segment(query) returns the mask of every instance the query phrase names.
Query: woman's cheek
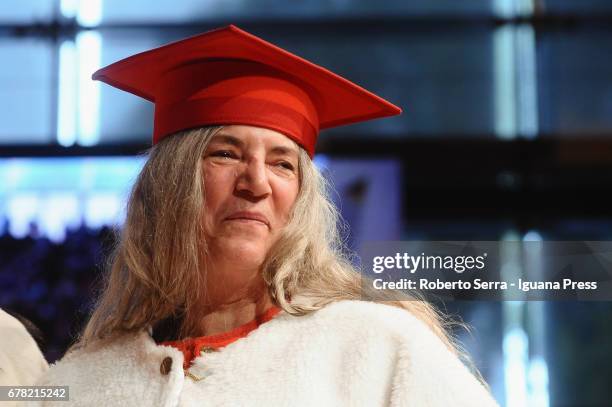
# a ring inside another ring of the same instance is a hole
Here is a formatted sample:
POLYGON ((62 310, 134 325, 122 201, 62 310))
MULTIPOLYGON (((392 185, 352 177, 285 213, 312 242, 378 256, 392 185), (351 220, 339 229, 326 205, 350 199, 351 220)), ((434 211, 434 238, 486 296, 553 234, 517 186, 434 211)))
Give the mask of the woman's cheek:
POLYGON ((227 203, 227 200, 232 196, 232 192, 231 188, 233 188, 230 178, 225 174, 218 171, 206 171, 203 181, 204 185, 205 205, 206 210, 205 215, 205 222, 209 228, 214 229, 214 226, 217 222, 217 217, 221 215, 221 211, 227 203))
POLYGON ((206 192, 210 191, 212 193, 219 193, 223 190, 232 188, 234 183, 232 182, 235 178, 235 171, 229 168, 221 168, 211 165, 211 168, 206 168, 204 174, 204 183, 206 190, 206 192))
POLYGON ((278 181, 275 189, 277 192, 277 206, 282 209, 283 215, 288 217, 290 212, 294 205, 298 195, 299 189, 298 183, 294 180, 289 180, 286 179, 278 181))

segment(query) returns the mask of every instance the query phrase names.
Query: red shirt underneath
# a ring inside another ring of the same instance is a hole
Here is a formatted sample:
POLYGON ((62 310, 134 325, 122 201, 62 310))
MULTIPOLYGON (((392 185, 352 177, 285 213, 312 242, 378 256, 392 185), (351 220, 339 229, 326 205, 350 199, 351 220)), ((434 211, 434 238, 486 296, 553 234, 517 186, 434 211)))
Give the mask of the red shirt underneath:
POLYGON ((175 347, 183 353, 184 357, 184 369, 188 369, 195 358, 200 356, 201 352, 212 352, 248 335, 252 331, 259 327, 259 325, 269 321, 277 315, 282 310, 279 307, 273 306, 249 322, 239 326, 227 332, 211 335, 174 341, 165 341, 160 344, 162 345, 175 347))

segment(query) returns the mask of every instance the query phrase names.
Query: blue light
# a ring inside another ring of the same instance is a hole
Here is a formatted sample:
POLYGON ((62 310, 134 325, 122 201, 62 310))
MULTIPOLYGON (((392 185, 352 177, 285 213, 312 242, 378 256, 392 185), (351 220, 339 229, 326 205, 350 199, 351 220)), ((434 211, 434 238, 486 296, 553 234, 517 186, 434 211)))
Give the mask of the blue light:
POLYGON ((88 157, 76 158, 0 159, 0 177, 7 182, 0 183, 0 219, 6 218, 9 222, 9 233, 18 238, 24 237, 30 234, 30 224, 36 224, 41 235, 60 243, 65 237, 66 229, 78 228, 83 220, 90 228, 119 225, 124 221, 125 215, 124 210, 127 197, 133 183, 144 162, 144 157, 88 157))
POLYGON ((122 207, 121 198, 119 194, 106 192, 104 193, 95 193, 89 196, 85 204, 84 218, 87 227, 93 229, 97 229, 105 225, 115 225, 122 207))
POLYGON ((530 406, 537 407, 548 407, 550 404, 550 399, 548 385, 549 387, 549 376, 547 362, 541 357, 536 357, 531 360, 529 366, 529 373, 528 373, 530 388, 530 406))
POLYGON ((102 17, 102 0, 80 0, 78 9, 76 17, 78 22, 81 26, 88 27, 94 27, 100 24, 102 17))
POLYGON ((322 171, 328 168, 330 160, 328 156, 324 154, 316 154, 313 159, 313 162, 317 168, 321 171, 322 171))
POLYGON ((78 62, 78 126, 79 130, 77 142, 81 145, 86 146, 96 145, 99 141, 100 82, 91 80, 92 74, 101 67, 101 55, 102 39, 100 33, 93 31, 85 31, 77 35, 76 43, 78 62))
POLYGON ((63 17, 70 19, 74 18, 76 15, 78 10, 78 6, 79 0, 61 0, 60 5, 60 11, 63 17))
POLYGON ((77 82, 77 56, 75 44, 71 41, 63 41, 60 47, 59 56, 59 78, 58 101, 57 138, 58 143, 63 146, 70 146, 75 144, 77 131, 76 126, 77 99, 78 95, 77 82))
POLYGON ((38 218, 38 223, 42 234, 46 236, 53 242, 62 242, 65 238, 67 228, 74 228, 79 226, 82 215, 82 211, 80 207, 78 198, 75 192, 54 191, 50 193, 42 195, 41 201, 41 208, 38 218))
POLYGON ((527 377, 528 341, 527 336, 522 329, 516 328, 506 332, 503 341, 504 367, 506 390, 506 407, 520 407, 527 406, 527 386, 526 388, 527 377))
POLYGON ((30 229, 30 224, 35 222, 39 207, 39 198, 37 194, 32 192, 23 192, 9 196, 6 200, 7 203, 6 214, 10 222, 9 229, 10 234, 16 238, 22 238, 28 236, 30 229))

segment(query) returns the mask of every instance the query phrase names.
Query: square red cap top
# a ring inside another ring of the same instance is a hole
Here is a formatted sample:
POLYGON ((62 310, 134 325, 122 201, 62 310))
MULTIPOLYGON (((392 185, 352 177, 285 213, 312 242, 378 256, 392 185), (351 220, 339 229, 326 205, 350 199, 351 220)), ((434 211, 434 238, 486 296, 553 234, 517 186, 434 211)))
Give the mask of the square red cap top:
POLYGON ((283 133, 304 148, 312 158, 319 130, 399 114, 402 110, 393 104, 324 68, 297 56, 236 27, 231 25, 134 55, 94 72, 93 78, 154 102, 155 110, 153 144, 170 134, 183 130, 209 125, 243 124, 267 128, 283 133))

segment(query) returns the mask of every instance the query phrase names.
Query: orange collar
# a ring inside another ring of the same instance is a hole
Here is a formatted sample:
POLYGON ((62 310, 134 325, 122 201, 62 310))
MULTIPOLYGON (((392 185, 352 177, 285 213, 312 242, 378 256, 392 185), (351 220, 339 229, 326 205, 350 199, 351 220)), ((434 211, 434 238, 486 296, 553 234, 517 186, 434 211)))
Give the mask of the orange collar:
POLYGON ((174 341, 165 341, 159 344, 174 347, 183 352, 184 358, 184 369, 188 369, 192 362, 196 357, 200 356, 201 352, 210 352, 215 351, 241 338, 246 337, 249 333, 257 328, 262 324, 267 322, 274 318, 282 309, 273 305, 263 313, 257 316, 251 321, 237 327, 227 332, 211 335, 174 341))

